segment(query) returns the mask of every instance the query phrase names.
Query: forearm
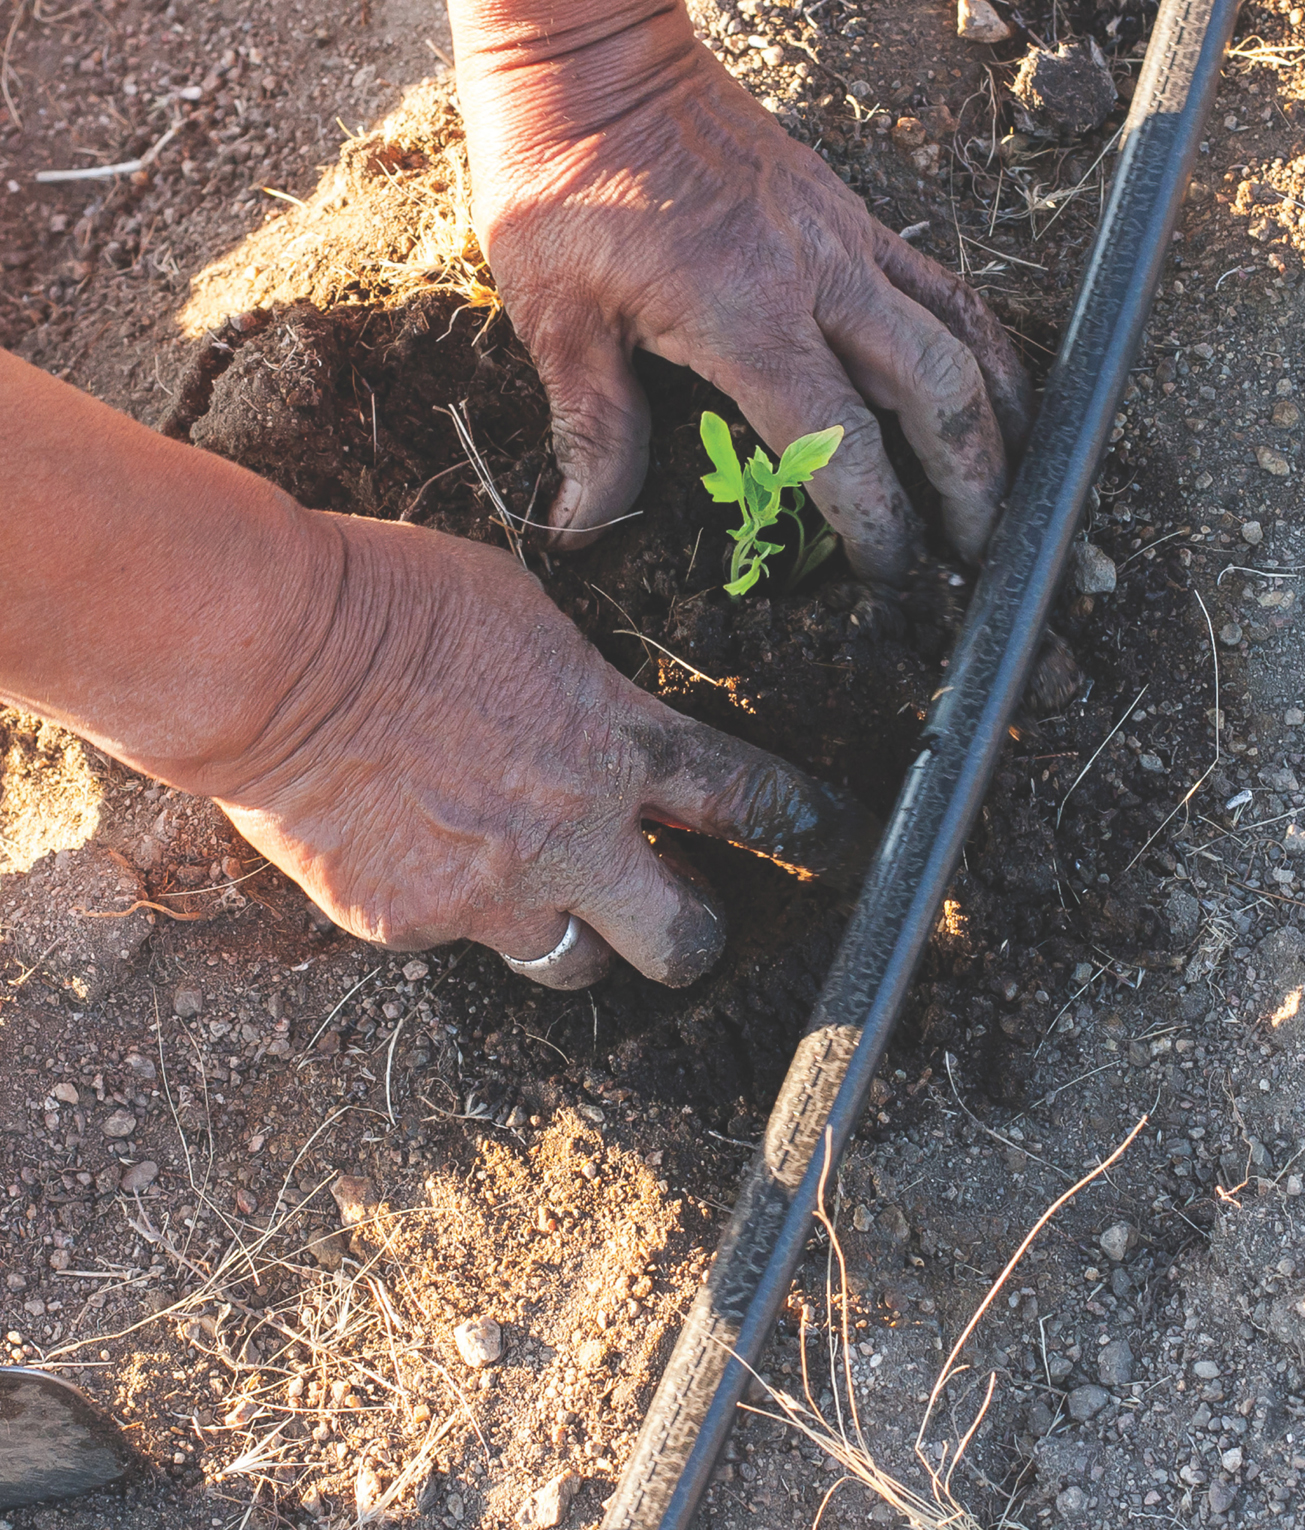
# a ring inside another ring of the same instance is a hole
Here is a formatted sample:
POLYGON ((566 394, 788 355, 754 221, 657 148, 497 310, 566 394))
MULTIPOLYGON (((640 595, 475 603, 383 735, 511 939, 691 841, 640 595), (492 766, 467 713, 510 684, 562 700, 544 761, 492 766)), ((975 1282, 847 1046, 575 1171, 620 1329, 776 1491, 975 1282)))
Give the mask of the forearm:
POLYGON ((329 640, 332 614, 344 572, 344 546, 331 518, 307 511, 269 484, 231 463, 160 436, 1 351, 0 389, 5 427, 0 453, 0 698, 50 718, 91 739, 117 758, 196 792, 223 793, 235 785, 234 762, 280 726, 288 696, 302 702, 313 658, 329 640))
POLYGON ((586 137, 605 133, 644 100, 667 93, 691 73, 696 44, 684 0, 450 0, 460 99, 470 126, 472 155, 494 160, 497 173, 523 151, 545 157, 586 137), (509 74, 514 88, 505 95, 495 80, 509 74))

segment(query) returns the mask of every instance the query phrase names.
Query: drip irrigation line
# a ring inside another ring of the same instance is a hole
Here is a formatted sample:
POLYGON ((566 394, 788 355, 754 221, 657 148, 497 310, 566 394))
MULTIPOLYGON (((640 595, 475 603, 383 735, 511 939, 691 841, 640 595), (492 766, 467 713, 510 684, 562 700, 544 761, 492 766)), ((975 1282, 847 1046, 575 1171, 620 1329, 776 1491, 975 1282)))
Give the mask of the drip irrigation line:
POLYGON ((939 694, 841 945, 718 1248, 711 1274, 691 1308, 625 1472, 603 1520, 604 1530, 687 1530, 803 1256, 826 1162, 840 1159, 862 1113, 876 1070, 994 771, 1024 687, 1143 332, 1235 22, 1237 0, 1162 0, 1124 131, 1112 186, 1033 434, 939 694))

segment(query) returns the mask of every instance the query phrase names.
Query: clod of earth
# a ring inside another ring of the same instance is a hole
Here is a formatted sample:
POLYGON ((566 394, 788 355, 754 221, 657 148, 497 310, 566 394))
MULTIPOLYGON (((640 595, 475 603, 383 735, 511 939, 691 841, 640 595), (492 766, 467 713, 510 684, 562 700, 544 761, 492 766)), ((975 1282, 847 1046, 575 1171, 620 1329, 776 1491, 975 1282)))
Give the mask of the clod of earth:
POLYGON ((1011 87, 1016 121, 1021 130, 1036 137, 1076 140, 1101 127, 1118 98, 1111 72, 1097 43, 1090 38, 1085 42, 1063 43, 1053 52, 1033 45, 1021 63, 1011 87))

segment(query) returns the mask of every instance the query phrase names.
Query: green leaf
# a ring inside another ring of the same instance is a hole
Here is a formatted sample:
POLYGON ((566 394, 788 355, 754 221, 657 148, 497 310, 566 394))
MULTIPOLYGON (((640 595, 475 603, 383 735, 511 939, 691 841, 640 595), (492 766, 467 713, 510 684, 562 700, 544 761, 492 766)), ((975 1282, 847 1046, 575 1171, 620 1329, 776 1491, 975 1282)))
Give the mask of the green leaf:
POLYGON ((758 484, 752 476, 750 463, 744 474, 745 513, 752 528, 757 530, 771 523, 776 518, 771 508, 772 502, 778 500, 777 492, 769 490, 758 484))
POLYGON ((769 490, 780 487, 771 460, 757 447, 748 462, 745 472, 751 476, 755 482, 769 490))
POLYGON ((728 583, 723 587, 726 593, 732 597, 737 598, 748 592, 759 580, 762 570, 762 564, 758 561, 752 565, 741 577, 728 583))
POLYGON ((709 411, 703 414, 700 424, 701 440, 717 471, 703 477, 701 481, 715 502, 722 503, 742 503, 744 498, 743 475, 728 427, 721 417, 709 411))
POLYGON ((776 476, 783 486, 793 486, 808 481, 813 473, 824 467, 836 452, 844 433, 842 426, 835 426, 828 429, 801 437, 789 445, 784 452, 776 476))

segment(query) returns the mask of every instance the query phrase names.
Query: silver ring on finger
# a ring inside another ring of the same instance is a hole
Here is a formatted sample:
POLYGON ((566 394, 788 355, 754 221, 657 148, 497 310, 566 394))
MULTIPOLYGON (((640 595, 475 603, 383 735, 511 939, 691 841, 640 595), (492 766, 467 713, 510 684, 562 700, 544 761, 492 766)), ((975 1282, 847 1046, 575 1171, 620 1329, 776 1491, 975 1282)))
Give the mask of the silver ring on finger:
POLYGON ((561 939, 552 950, 535 959, 515 959, 504 953, 499 953, 507 966, 516 973, 530 977, 539 977, 558 965, 575 947, 579 941, 581 924, 573 913, 568 919, 567 927, 561 939))

